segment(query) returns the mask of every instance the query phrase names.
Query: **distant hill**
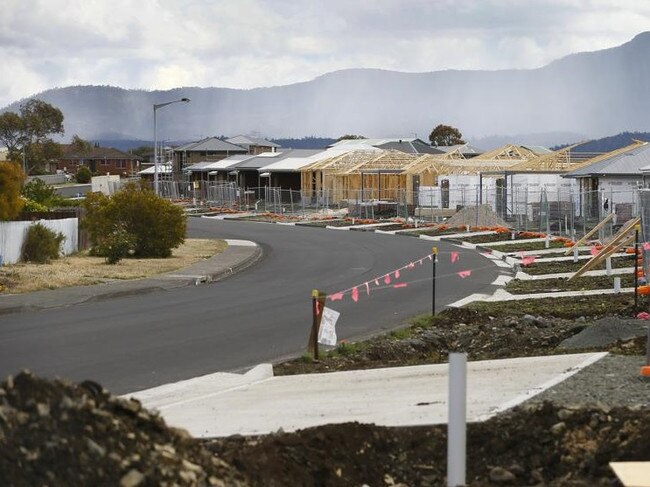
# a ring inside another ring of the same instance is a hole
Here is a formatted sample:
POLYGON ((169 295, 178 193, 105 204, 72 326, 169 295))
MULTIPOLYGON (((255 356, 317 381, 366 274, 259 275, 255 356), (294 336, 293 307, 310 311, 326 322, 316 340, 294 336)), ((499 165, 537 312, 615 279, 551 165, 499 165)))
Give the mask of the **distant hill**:
MULTIPOLYGON (((189 87, 163 91, 129 90, 104 86, 78 86, 48 90, 35 96, 62 109, 67 137, 77 134, 89 140, 104 134, 128 134, 128 138, 152 140, 153 104, 185 97, 191 98, 192 103, 173 105, 158 112, 158 135, 161 140, 198 139, 207 135, 248 133, 254 131, 267 138, 300 138, 307 134, 322 138, 334 134, 356 133, 372 137, 386 137, 410 133, 428 134, 436 124, 445 123, 459 128, 467 139, 475 139, 494 134, 543 134, 548 132, 581 134, 593 138, 627 130, 650 131, 650 31, 616 48, 570 55, 537 69, 485 71, 452 70, 423 73, 406 73, 374 69, 348 69, 327 74, 310 81, 283 86, 245 90, 189 87)), ((17 110, 20 102, 16 102, 5 109, 17 110)))
MULTIPOLYGON (((574 152, 609 152, 631 144, 635 140, 650 142, 650 132, 623 132, 616 135, 604 137, 599 139, 592 140, 579 145, 571 150, 574 152)), ((553 150, 557 150, 572 144, 564 144, 553 147, 553 150)))

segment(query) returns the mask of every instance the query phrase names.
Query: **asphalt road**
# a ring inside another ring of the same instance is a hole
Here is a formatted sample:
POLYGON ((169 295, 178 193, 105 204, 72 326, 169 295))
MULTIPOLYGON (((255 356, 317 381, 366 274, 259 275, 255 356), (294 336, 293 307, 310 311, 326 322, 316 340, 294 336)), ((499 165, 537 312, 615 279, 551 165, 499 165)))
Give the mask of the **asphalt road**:
MULTIPOLYGON (((263 246, 264 256, 256 265, 225 280, 207 285, 126 297, 45 311, 20 313, 0 317, 0 377, 27 368, 40 375, 65 377, 74 380, 93 379, 116 393, 125 393, 218 371, 237 370, 304 352, 311 324, 311 289, 333 293, 372 280, 370 297, 362 285, 356 304, 347 294, 344 300, 328 303, 330 307, 342 313, 337 326, 338 339, 360 337, 400 326, 411 316, 431 311, 432 263, 428 261, 402 273, 397 282, 407 283, 408 287, 376 286, 373 279, 429 254, 432 244, 419 239, 360 232, 190 218, 189 235, 193 237, 234 238, 254 240, 263 246)), ((437 310, 471 293, 484 291, 498 274, 498 268, 476 252, 440 243, 436 285, 437 310), (450 251, 459 251, 459 260, 451 264, 450 251), (463 279, 456 272, 472 269, 472 275, 463 279)))

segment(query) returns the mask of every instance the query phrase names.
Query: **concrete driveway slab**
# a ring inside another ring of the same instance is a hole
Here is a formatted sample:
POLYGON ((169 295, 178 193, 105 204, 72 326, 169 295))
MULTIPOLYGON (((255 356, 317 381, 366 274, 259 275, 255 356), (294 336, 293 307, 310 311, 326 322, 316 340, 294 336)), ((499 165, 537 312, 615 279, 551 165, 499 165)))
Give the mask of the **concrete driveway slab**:
MULTIPOLYGON (((429 365, 265 378, 233 387, 230 381, 222 382, 219 377, 206 376, 205 381, 214 381, 211 392, 208 384, 194 384, 203 393, 193 394, 183 385, 179 385, 177 400, 173 399, 174 384, 130 395, 140 399, 146 407, 157 407, 169 425, 187 429, 195 437, 218 437, 236 434, 252 435, 269 433, 279 430, 290 431, 325 424, 355 421, 386 426, 409 426, 447 423, 448 364, 429 365), (165 396, 162 402, 156 389, 165 396)), ((531 397, 556 384, 603 357, 606 352, 468 362, 468 421, 482 421, 531 397)))

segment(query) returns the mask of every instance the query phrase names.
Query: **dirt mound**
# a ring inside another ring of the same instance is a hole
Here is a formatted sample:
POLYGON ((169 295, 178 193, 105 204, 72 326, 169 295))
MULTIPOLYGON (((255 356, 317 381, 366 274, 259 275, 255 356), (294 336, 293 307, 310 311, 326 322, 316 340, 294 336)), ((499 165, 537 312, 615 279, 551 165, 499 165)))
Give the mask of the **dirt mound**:
POLYGON ((460 226, 464 225, 493 227, 497 226, 502 227, 508 227, 507 223, 493 211, 489 205, 480 205, 476 206, 466 206, 460 210, 447 220, 445 222, 446 225, 451 226, 460 226))
POLYGON ((241 486, 248 485, 234 468, 206 450, 184 431, 169 428, 158 415, 147 411, 135 400, 123 400, 110 395, 98 384, 87 381, 79 385, 37 378, 28 373, 21 373, 14 378, 10 377, 0 385, 0 477, 3 485, 19 486, 110 485, 125 487, 171 485, 194 485, 241 486))
MULTIPOLYGON (((520 408, 486 422, 468 425, 467 481, 470 486, 520 485, 579 486, 619 485, 607 464, 611 461, 644 461, 650 459, 647 447, 650 437, 650 415, 648 410, 614 409, 560 409, 548 403, 520 408)), ((254 486, 340 486, 361 485, 444 486, 446 471, 446 427, 388 428, 351 423, 307 429, 289 434, 279 434, 256 438, 235 437, 207 441, 206 446, 242 470, 254 486)))

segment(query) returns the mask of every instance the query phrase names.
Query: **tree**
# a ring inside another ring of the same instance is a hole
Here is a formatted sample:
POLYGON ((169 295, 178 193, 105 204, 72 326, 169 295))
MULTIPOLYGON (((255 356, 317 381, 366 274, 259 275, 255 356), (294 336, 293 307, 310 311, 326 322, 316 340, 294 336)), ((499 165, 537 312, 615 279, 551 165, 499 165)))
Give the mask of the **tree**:
POLYGON ((21 168, 17 163, 5 162, 0 163, 0 220, 9 220, 17 216, 23 208, 24 202, 20 194, 21 189, 24 178, 24 174, 21 168))
POLYGON ((75 179, 78 184, 87 184, 91 182, 92 178, 92 174, 90 170, 90 169, 85 166, 82 166, 78 168, 78 169, 75 176, 75 179))
POLYGON ((93 149, 93 145, 89 142, 83 139, 75 134, 72 138, 70 146, 72 150, 75 154, 85 155, 91 153, 93 149))
POLYGON ((338 138, 337 141, 346 140, 357 140, 366 139, 366 137, 361 135, 346 134, 338 138))
POLYGON ((25 159, 27 174, 41 169, 44 163, 61 155, 57 144, 48 137, 52 135, 64 133, 62 112, 57 108, 41 100, 33 99, 21 105, 19 114, 8 112, 0 115, 0 142, 8 148, 10 159, 15 162, 25 159))
POLYGON ((125 250, 131 250, 130 254, 136 257, 170 257, 172 249, 184 242, 186 227, 186 220, 183 209, 156 195, 153 191, 131 184, 109 197, 100 193, 88 193, 82 206, 87 210, 82 224, 87 230, 95 255, 116 258, 107 254, 115 245, 119 245, 125 250), (121 245, 127 240, 131 245, 121 245))
POLYGON ((435 127, 429 136, 429 139, 433 146, 448 146, 460 144, 464 144, 465 142, 462 138, 462 133, 456 128, 448 125, 440 124, 435 127))

